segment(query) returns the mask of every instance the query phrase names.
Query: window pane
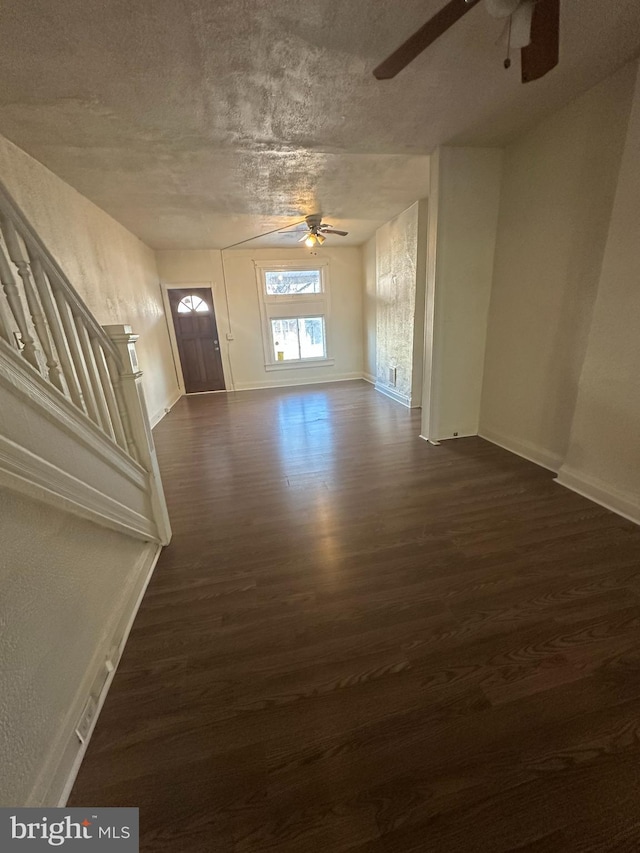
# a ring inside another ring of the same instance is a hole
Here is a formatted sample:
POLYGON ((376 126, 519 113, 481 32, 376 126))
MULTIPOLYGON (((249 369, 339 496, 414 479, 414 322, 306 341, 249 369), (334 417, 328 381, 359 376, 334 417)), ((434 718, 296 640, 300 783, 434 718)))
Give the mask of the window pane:
POLYGON ((300 349, 302 358, 325 357, 324 322, 324 318, 320 317, 314 318, 300 318, 299 323, 300 349))
POLYGON ((183 298, 178 305, 178 313, 190 313, 193 311, 200 313, 205 313, 209 311, 207 303, 199 297, 195 295, 190 295, 183 298))
POLYGON ((322 293, 320 270, 283 270, 281 271, 265 271, 265 278, 266 294, 271 295, 292 295, 322 293))
POLYGON ((284 318, 271 321, 275 361, 281 361, 298 360, 308 358, 321 358, 326 357, 324 317, 315 318, 284 318))
POLYGON ((298 329, 298 322, 297 318, 271 320, 274 349, 274 356, 276 361, 296 360, 300 360, 300 351, 298 329))

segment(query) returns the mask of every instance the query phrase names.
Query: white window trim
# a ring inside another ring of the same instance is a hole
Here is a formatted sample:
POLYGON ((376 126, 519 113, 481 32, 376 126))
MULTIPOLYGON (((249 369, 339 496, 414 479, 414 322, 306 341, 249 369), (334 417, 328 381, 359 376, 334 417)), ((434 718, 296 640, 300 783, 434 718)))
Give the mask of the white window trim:
POLYGON ((265 372, 273 371, 333 366, 336 360, 330 356, 332 351, 331 334, 330 303, 329 265, 327 261, 318 261, 314 262, 293 260, 276 262, 254 261, 259 306, 260 310, 265 372), (277 361, 274 356, 270 320, 275 319, 286 319, 287 316, 294 317, 306 317, 320 316, 324 317, 325 357, 309 358, 297 360, 277 361), (320 271, 322 287, 322 293, 287 295, 269 295, 266 291, 265 273, 307 269, 320 271), (283 306, 292 307, 299 306, 295 312, 282 314, 283 306))

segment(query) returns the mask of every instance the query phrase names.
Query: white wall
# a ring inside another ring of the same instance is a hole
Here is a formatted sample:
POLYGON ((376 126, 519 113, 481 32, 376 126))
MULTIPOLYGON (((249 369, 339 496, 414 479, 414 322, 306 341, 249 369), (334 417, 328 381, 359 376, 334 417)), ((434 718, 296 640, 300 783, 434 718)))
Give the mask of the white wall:
POLYGON ((375 234, 362 247, 362 257, 364 280, 364 292, 363 296, 364 304, 363 326, 364 330, 363 340, 364 350, 364 370, 366 379, 374 384, 376 377, 376 351, 377 347, 376 334, 376 324, 377 320, 376 311, 377 296, 376 291, 377 274, 376 267, 376 238, 375 234))
MULTIPOLYGON (((578 388, 566 459, 560 471, 559 481, 608 505, 640 523, 640 69, 636 76, 635 90, 603 260, 598 290, 578 388)), ((625 83, 628 69, 624 73, 625 83)))
POLYGON ((432 158, 432 190, 429 202, 429 253, 427 279, 427 324, 422 433, 424 437, 435 440, 478 434, 487 320, 491 290, 500 190, 502 151, 494 149, 443 147, 432 158))
POLYGON ((130 614, 130 599, 139 579, 135 570, 146 548, 142 543, 0 488, 0 628, 0 752, 3 760, 0 775, 0 805, 57 805, 55 800, 46 798, 94 680, 107 677, 103 666, 115 641, 123 612, 130 614))
POLYGON ((376 345, 376 387, 394 396, 407 405, 420 406, 420 382, 423 347, 423 316, 425 280, 424 275, 424 260, 426 233, 426 203, 415 202, 412 206, 379 228, 375 236, 376 257, 375 262, 376 289, 375 293, 376 345), (396 368, 395 386, 389 379, 389 368, 396 368))
POLYGON ((257 249, 231 250, 224 253, 228 298, 228 304, 223 284, 220 251, 161 251, 157 253, 159 271, 163 284, 188 283, 213 286, 214 302, 220 338, 223 348, 223 364, 228 388, 242 389, 325 382, 363 377, 363 283, 362 254, 360 248, 333 248, 326 245, 318 251, 317 260, 328 261, 330 288, 330 316, 327 323, 329 355, 336 363, 330 366, 316 366, 271 372, 265 370, 260 313, 254 261, 276 262, 314 259, 306 249, 257 249), (224 340, 229 329, 228 308, 234 340, 228 343, 224 340))
POLYGON ((9 141, 0 136, 0 177, 84 301, 101 324, 129 323, 140 336, 138 347, 140 365, 144 373, 145 393, 150 414, 154 421, 174 401, 178 392, 159 286, 159 278, 153 251, 91 202, 9 141))
MULTIPOLYGON (((522 136, 505 150, 501 198, 481 409, 481 434, 556 470, 567 452, 577 392, 598 285, 636 70, 631 64, 522 136)), ((472 219, 467 227, 476 227, 472 219)))

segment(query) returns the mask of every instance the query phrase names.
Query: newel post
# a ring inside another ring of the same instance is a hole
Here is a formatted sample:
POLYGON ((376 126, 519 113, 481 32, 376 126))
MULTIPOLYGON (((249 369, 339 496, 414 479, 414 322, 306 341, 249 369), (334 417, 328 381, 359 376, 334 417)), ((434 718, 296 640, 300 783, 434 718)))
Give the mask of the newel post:
POLYGON ((117 349, 123 366, 119 371, 120 391, 129 422, 128 426, 130 430, 138 461, 149 472, 149 485, 152 511, 161 543, 166 546, 171 538, 171 527, 155 450, 141 378, 143 373, 139 370, 136 349, 136 342, 139 336, 133 333, 130 325, 105 325, 104 330, 117 349))

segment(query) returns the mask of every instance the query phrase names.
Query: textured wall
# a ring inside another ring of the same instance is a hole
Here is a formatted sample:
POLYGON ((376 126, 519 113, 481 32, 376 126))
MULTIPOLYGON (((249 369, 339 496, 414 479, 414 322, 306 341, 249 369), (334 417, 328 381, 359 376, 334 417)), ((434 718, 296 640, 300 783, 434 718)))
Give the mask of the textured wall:
POLYGON ((260 313, 254 260, 273 262, 300 260, 306 262, 314 259, 306 249, 276 249, 232 250, 224 253, 229 300, 228 306, 233 328, 234 341, 227 344, 224 337, 228 330, 227 301, 223 285, 219 251, 161 251, 156 254, 162 282, 212 283, 217 324, 223 347, 223 358, 227 380, 232 376, 237 389, 328 381, 339 379, 361 377, 363 369, 363 331, 362 302, 363 282, 361 248, 330 248, 327 243, 318 253, 318 260, 329 262, 330 296, 330 316, 328 324, 329 356, 335 359, 335 365, 288 369, 278 372, 265 372, 260 313))
POLYGON ((367 377, 371 381, 375 381, 376 375, 376 354, 377 350, 376 333, 377 298, 376 287, 377 282, 376 269, 376 236, 374 235, 362 246, 363 258, 364 284, 364 301, 363 305, 364 311, 363 317, 364 327, 363 343, 364 347, 364 370, 367 377))
POLYGON ((376 231, 376 274, 377 278, 376 327, 377 364, 376 379, 379 385, 391 387, 394 392, 410 401, 412 388, 414 332, 419 215, 419 204, 416 203, 376 231), (396 367, 396 383, 394 388, 389 381, 389 369, 396 367))
POLYGON ((145 391, 150 414, 156 417, 177 395, 177 383, 171 355, 154 254, 147 246, 92 203, 11 143, 0 136, 0 177, 100 324, 127 323, 141 336, 138 348, 140 365, 144 373, 145 391))
POLYGON ((640 524, 640 182, 640 70, 637 77, 632 108, 590 332, 580 379, 568 451, 561 474, 569 472, 588 493, 593 491, 606 501, 611 496, 611 503, 626 512, 640 524))
POLYGON ((624 140, 635 71, 634 66, 628 66, 511 144, 504 153, 503 179, 489 321, 480 428, 555 469, 566 453, 578 386, 597 289, 624 140))
POLYGON ((75 721, 67 718, 93 657, 120 616, 127 579, 146 545, 72 516, 0 489, 0 660, 0 754, 3 760, 0 775, 0 805, 25 805, 45 765, 56 748, 58 737, 68 734, 75 721))

